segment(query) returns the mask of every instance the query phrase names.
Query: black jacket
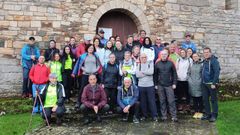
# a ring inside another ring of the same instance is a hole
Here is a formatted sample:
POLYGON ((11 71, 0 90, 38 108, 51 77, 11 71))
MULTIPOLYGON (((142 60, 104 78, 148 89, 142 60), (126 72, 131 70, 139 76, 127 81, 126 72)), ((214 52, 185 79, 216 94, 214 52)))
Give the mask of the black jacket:
POLYGON ((129 45, 128 42, 125 46, 124 50, 127 51, 132 52, 133 47, 133 43, 132 45, 129 45))
POLYGON ((154 79, 155 85, 159 85, 167 87, 170 86, 172 86, 174 83, 176 86, 177 82, 177 76, 176 69, 174 65, 171 61, 160 61, 155 64, 154 79))
POLYGON ((118 80, 119 76, 119 68, 117 64, 112 64, 108 63, 103 66, 102 74, 102 78, 101 80, 104 85, 105 88, 117 88, 119 79, 118 80))
MULTIPOLYGON (((65 93, 63 85, 61 83, 57 83, 57 90, 56 88, 57 96, 57 105, 60 106, 64 106, 64 103, 65 93)), ((49 83, 47 84, 46 85, 41 92, 41 97, 43 104, 44 105, 47 93, 48 87, 50 84, 49 83)))
POLYGON ((133 46, 134 46, 138 45, 141 49, 142 45, 139 41, 133 41, 133 46))
POLYGON ((53 56, 55 53, 59 53, 60 52, 59 49, 55 48, 50 48, 46 50, 44 54, 45 60, 47 61, 51 60, 53 56))
POLYGON ((115 48, 114 53, 116 57, 116 61, 118 65, 121 61, 123 61, 124 57, 124 51, 125 53, 124 49, 120 50, 116 49, 115 48))

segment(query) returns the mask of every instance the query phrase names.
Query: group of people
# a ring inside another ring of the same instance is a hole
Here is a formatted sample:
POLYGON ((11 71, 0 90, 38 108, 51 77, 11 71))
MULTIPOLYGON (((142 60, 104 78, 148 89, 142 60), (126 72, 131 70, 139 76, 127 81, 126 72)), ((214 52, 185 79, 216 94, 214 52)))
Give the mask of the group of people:
POLYGON ((178 122, 177 111, 190 111, 191 105, 194 110, 193 117, 212 122, 216 121, 218 113, 217 88, 219 81, 220 67, 216 56, 212 55, 211 49, 207 47, 203 49, 203 60, 197 52, 196 46, 191 40, 191 34, 185 33, 186 41, 180 44, 175 40, 170 43, 162 43, 161 37, 157 36, 154 44, 143 29, 139 34, 128 35, 126 46, 122 44, 119 36, 112 36, 108 40, 104 38, 104 31, 100 30, 93 40, 87 37, 84 41, 77 45, 75 37, 71 37, 69 43, 64 47, 62 51, 56 48, 56 41, 52 39, 49 43, 49 49, 45 50, 45 54, 40 56, 40 50, 34 45, 35 41, 34 37, 29 37, 29 43, 24 46, 22 50, 23 82, 23 97, 31 97, 36 98, 38 93, 42 98, 44 108, 42 108, 38 100, 33 109, 33 113, 44 112, 43 117, 46 115, 49 120, 54 111, 57 115, 57 124, 61 124, 61 119, 64 113, 64 102, 69 102, 71 98, 77 96, 77 102, 75 107, 80 109, 84 117, 84 124, 89 124, 92 120, 92 112, 98 122, 102 122, 101 115, 107 113, 119 113, 123 114, 123 121, 128 121, 131 113, 132 115, 132 122, 137 123, 145 120, 150 117, 154 121, 158 121, 159 116, 162 121, 167 121, 169 112, 172 122, 178 122), (76 96, 73 91, 75 84, 79 85, 76 96), (160 108, 160 113, 157 112, 160 108))

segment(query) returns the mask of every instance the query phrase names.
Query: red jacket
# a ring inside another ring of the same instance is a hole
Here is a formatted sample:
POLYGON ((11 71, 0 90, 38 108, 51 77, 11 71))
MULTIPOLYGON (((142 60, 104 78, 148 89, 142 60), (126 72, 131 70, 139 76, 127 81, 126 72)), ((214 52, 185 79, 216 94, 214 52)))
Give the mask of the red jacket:
POLYGON ((85 53, 85 44, 83 43, 81 44, 79 44, 77 48, 76 53, 77 58, 78 58, 83 54, 85 53))
POLYGON ((93 106, 97 106, 101 109, 102 107, 106 105, 107 101, 107 99, 106 94, 104 90, 101 86, 97 84, 96 89, 95 93, 94 91, 93 93, 92 87, 89 83, 86 87, 85 85, 81 98, 81 102, 86 106, 89 108, 93 108, 93 106))
POLYGON ((34 65, 31 69, 29 75, 29 77, 34 84, 46 84, 48 82, 48 78, 50 73, 50 69, 44 64, 43 65, 37 64, 38 65, 34 65))

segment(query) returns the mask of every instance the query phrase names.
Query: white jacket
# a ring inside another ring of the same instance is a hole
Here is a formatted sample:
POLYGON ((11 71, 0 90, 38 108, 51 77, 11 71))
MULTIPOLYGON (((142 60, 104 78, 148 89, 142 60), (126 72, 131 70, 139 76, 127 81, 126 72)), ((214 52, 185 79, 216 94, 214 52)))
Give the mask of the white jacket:
POLYGON ((184 59, 181 57, 177 59, 176 63, 176 67, 178 79, 178 81, 187 81, 188 77, 188 73, 189 69, 191 66, 193 62, 191 58, 184 58, 184 59))

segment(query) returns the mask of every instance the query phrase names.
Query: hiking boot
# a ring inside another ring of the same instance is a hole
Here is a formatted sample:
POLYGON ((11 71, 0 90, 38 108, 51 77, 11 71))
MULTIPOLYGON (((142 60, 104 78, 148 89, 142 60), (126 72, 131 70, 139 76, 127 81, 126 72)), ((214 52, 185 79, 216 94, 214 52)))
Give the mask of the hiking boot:
POLYGON ((30 92, 28 95, 29 98, 32 98, 32 94, 30 92))
POLYGON ((203 115, 201 118, 201 120, 209 120, 210 118, 210 116, 208 115, 203 115))
POLYGON ((102 120, 100 116, 98 114, 96 121, 100 123, 101 121, 102 123, 102 120))
POLYGON ((203 117, 203 113, 198 113, 197 118, 197 119, 201 119, 203 117))
POLYGON ((161 117, 161 121, 165 122, 166 120, 167 122, 167 117, 161 117))
POLYGON ((198 118, 198 114, 200 113, 196 112, 195 112, 193 116, 193 118, 197 119, 198 118))
POLYGON ((27 96, 28 95, 24 93, 23 95, 22 93, 22 98, 26 98, 27 96))
POLYGON ((127 120, 128 122, 128 114, 127 114, 123 116, 122 121, 126 122, 127 120))
POLYGON ((178 111, 182 111, 183 109, 183 105, 181 104, 179 104, 177 109, 178 111))
POLYGON ((90 118, 85 118, 83 124, 85 125, 87 125, 92 122, 88 119, 90 118))
POLYGON ((157 117, 153 117, 152 121, 153 119, 153 122, 158 122, 158 118, 157 117))
POLYGON ((133 116, 133 123, 138 124, 139 123, 139 119, 135 116, 133 116))
POLYGON ((178 119, 176 118, 172 118, 172 122, 178 122, 178 119))
POLYGON ((215 116, 212 116, 209 120, 209 122, 215 122, 217 120, 215 116))

